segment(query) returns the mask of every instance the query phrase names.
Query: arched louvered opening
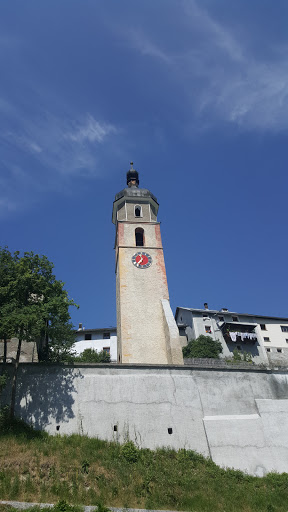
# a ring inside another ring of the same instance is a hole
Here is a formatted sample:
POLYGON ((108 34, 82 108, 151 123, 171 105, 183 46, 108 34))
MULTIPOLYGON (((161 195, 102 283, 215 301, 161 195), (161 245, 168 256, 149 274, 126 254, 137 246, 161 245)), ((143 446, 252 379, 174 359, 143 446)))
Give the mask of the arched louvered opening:
POLYGON ((142 210, 141 206, 137 205, 136 204, 134 211, 135 217, 142 217, 142 210))
POLYGON ((136 228, 135 231, 135 236, 136 246, 140 246, 138 247, 144 246, 144 229, 140 228, 136 228))

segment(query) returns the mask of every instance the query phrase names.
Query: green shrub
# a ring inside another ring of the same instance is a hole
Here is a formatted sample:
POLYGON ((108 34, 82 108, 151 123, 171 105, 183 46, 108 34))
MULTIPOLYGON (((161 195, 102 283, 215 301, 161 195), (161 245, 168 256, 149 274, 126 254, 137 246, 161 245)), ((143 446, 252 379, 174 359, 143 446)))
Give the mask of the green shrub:
POLYGON ((183 358, 219 358, 219 354, 222 353, 223 348, 221 342, 217 340, 213 340, 211 336, 200 335, 197 339, 189 341, 188 345, 183 348, 183 358))
POLYGON ((243 361, 245 362, 252 363, 252 354, 249 352, 244 351, 242 352, 237 349, 234 349, 233 352, 233 358, 231 362, 239 362, 243 361))
POLYGON ((92 348, 86 348, 80 355, 73 358, 74 363, 75 362, 94 363, 108 363, 111 361, 110 356, 107 352, 103 351, 98 352, 92 348))
POLYGON ((132 441, 127 441, 121 448, 121 454, 122 456, 126 461, 130 463, 136 463, 139 457, 139 451, 132 441))
POLYGON ((242 360, 240 351, 238 349, 234 349, 233 352, 233 361, 240 361, 242 360))
POLYGON ((50 511, 55 512, 78 512, 83 511, 83 507, 74 506, 69 504, 64 500, 61 500, 51 508, 50 511))

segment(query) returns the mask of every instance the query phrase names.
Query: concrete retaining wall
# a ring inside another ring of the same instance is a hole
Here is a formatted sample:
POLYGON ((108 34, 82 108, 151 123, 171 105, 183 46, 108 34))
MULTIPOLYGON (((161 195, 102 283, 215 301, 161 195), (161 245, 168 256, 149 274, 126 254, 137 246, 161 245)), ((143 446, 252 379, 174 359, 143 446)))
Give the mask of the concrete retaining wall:
MULTIPOLYGON (((288 371, 224 369, 158 366, 114 365, 49 366, 34 364, 21 364, 19 374, 16 413, 39 429, 44 429, 51 433, 71 434, 76 433, 122 442, 129 438, 140 446, 154 449, 161 446, 192 449, 212 458, 217 464, 245 470, 252 474, 263 475, 270 471, 288 471, 288 371)), ((5 390, 3 401, 9 399, 9 389, 5 390)))

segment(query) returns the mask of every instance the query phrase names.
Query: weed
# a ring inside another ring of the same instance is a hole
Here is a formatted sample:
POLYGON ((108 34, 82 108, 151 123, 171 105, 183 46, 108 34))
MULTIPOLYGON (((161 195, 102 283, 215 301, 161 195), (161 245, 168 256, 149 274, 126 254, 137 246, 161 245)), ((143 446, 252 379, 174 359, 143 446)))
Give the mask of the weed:
POLYGON ((110 512, 110 509, 104 505, 102 505, 104 504, 100 502, 98 503, 97 504, 97 512, 110 512))
POLYGON ((52 512, 79 512, 84 509, 80 507, 70 505, 65 501, 67 500, 59 500, 58 502, 50 511, 52 510, 52 512))
POLYGON ((89 472, 90 463, 85 459, 86 460, 83 460, 81 467, 82 473, 88 474, 89 472))

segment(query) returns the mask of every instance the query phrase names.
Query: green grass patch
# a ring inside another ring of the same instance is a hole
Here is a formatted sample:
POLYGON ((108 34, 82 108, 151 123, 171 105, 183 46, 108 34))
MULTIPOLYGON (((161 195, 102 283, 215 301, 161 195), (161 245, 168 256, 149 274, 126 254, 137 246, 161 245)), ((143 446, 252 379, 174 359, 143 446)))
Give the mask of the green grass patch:
MULTIPOLYGON (((77 435, 65 436, 50 436, 46 433, 36 432, 22 422, 17 421, 1 429, 0 440, 0 495, 2 500, 12 500, 32 502, 60 503, 65 508, 69 503, 73 505, 99 505, 102 512, 103 504, 110 506, 132 508, 164 509, 200 512, 257 512, 288 512, 288 474, 270 474, 263 478, 253 477, 237 470, 223 469, 217 466, 210 460, 192 451, 163 449, 153 451, 146 449, 140 450, 130 441, 123 445, 112 443, 77 435)), ((77 512, 71 509, 55 510, 55 512, 77 512)), ((7 512, 6 508, 1 507, 0 512, 7 512)))

